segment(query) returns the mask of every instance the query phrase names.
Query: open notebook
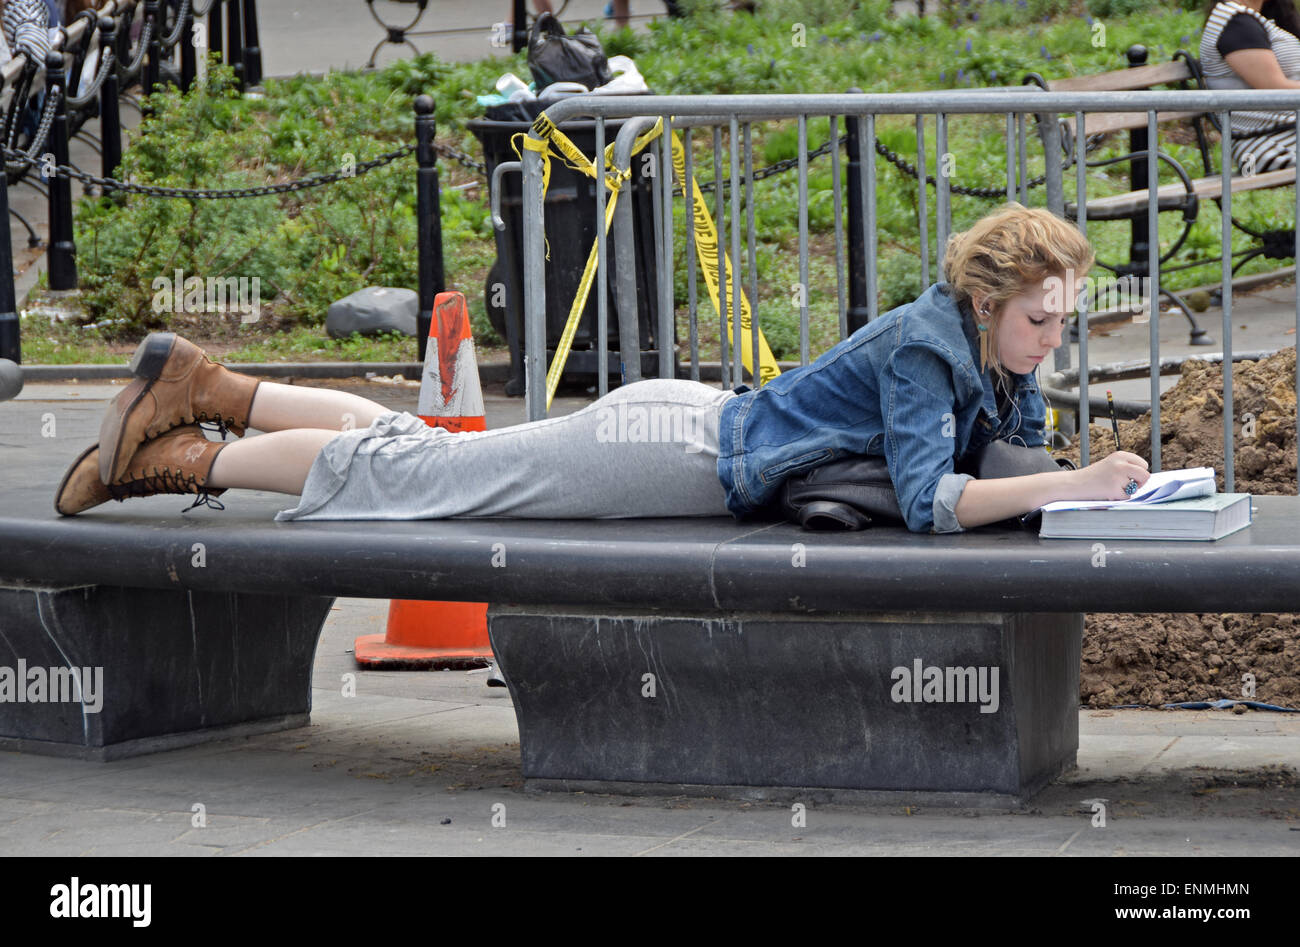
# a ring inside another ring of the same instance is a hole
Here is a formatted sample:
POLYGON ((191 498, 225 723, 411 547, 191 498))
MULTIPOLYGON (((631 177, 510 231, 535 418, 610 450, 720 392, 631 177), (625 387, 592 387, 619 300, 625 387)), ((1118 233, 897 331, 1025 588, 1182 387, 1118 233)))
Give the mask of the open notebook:
POLYGON ((1216 492, 1214 469, 1209 467, 1154 472, 1139 490, 1127 500, 1057 501, 1042 506, 1041 538, 1112 538, 1214 540, 1248 526, 1252 518, 1251 495, 1241 493, 1221 494, 1216 492))

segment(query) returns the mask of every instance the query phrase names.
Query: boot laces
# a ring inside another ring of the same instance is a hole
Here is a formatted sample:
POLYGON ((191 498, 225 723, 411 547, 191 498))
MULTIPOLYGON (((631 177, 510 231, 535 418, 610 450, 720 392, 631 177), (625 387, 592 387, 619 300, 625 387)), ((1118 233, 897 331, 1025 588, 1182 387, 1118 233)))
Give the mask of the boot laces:
POLYGON ((201 415, 196 419, 199 426, 202 430, 220 434, 222 441, 226 440, 227 435, 230 431, 226 420, 220 417, 214 418, 209 418, 205 415, 201 415))
POLYGON ((121 500, 128 498, 170 493, 181 494, 196 494, 195 501, 181 512, 186 512, 199 506, 204 506, 216 510, 225 510, 224 505, 207 490, 200 486, 194 473, 186 473, 181 468, 153 467, 152 471, 127 481, 109 485, 107 489, 114 499, 121 500))
POLYGON ((224 504, 205 490, 198 493, 192 504, 181 511, 183 513, 200 506, 205 506, 211 509, 221 511, 225 510, 224 504))

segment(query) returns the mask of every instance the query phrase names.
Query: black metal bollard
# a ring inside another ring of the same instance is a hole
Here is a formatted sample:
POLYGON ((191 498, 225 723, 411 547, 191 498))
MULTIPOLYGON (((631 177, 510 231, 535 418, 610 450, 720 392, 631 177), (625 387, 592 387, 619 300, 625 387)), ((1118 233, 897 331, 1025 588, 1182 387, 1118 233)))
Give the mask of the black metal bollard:
POLYGON ((6 223, 0 229, 0 359, 6 359, 21 364, 20 320, 16 310, 16 295, 13 276, 13 260, 10 229, 8 225, 9 209, 7 175, 0 172, 0 219, 6 223))
POLYGON ((119 20, 115 19, 117 30, 117 44, 115 52, 118 72, 124 71, 131 61, 130 38, 131 27, 133 22, 136 8, 133 6, 126 9, 119 20))
POLYGON ((245 91, 245 77, 241 51, 242 47, 241 28, 241 11, 240 0, 228 0, 227 20, 227 38, 225 54, 226 62, 233 69, 240 91, 245 91))
POLYGON ((160 35, 163 25, 161 20, 158 0, 145 0, 145 28, 152 24, 153 28, 151 32, 141 81, 142 85, 142 96, 148 96, 154 92, 159 80, 161 50, 160 35))
MULTIPOLYGON (((120 122, 118 72, 114 67, 106 76, 100 90, 101 166, 101 176, 114 177, 122 157, 121 126, 120 122)), ((113 18, 105 16, 99 19, 101 61, 117 43, 117 25, 113 18)))
MULTIPOLYGON (((76 252, 73 233, 73 215, 70 177, 56 174, 48 180, 50 245, 48 251, 49 286, 51 290, 69 290, 77 287, 76 252)), ((69 163, 66 95, 60 93, 50 130, 48 147, 56 165, 65 166, 69 163)), ((47 96, 54 94, 56 89, 64 93, 63 55, 52 51, 46 59, 45 87, 47 96)))
POLYGON ((527 47, 529 35, 526 10, 527 10, 526 0, 512 0, 512 24, 511 51, 516 53, 527 47))
POLYGON ((262 79, 262 66, 261 53, 258 36, 258 30, 255 0, 243 0, 244 45, 242 58, 245 83, 249 86, 260 86, 262 79))
POLYGON ((418 287, 418 358, 423 363, 435 297, 445 289, 445 279, 440 216, 440 200, 436 150, 433 148, 436 130, 434 115, 435 105, 433 98, 427 95, 420 95, 414 100, 417 165, 418 287))
POLYGON ((209 11, 208 34, 208 54, 217 53, 217 62, 221 61, 223 50, 223 0, 212 0, 209 11))
POLYGON ((197 74, 194 28, 195 21, 192 3, 187 9, 178 43, 180 48, 180 74, 182 91, 187 92, 191 90, 197 74))
MULTIPOLYGON (((845 125, 847 140, 848 227, 849 295, 847 314, 847 329, 850 334, 868 323, 869 316, 867 295, 866 252, 861 211, 862 189, 862 162, 858 139, 860 119, 845 115, 845 125)), ((861 93, 861 89, 854 87, 847 91, 854 94, 861 93)))

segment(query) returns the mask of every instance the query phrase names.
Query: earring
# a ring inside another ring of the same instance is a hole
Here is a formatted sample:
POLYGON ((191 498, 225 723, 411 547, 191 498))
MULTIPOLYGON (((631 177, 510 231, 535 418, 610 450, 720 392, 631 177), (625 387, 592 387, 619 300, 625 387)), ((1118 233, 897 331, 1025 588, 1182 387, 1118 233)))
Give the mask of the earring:
MULTIPOLYGON (((988 326, 982 323, 977 323, 977 327, 979 331, 980 343, 981 371, 983 371, 987 368, 988 360, 988 326)), ((986 308, 981 310, 981 314, 986 317, 988 316, 988 310, 986 308)))

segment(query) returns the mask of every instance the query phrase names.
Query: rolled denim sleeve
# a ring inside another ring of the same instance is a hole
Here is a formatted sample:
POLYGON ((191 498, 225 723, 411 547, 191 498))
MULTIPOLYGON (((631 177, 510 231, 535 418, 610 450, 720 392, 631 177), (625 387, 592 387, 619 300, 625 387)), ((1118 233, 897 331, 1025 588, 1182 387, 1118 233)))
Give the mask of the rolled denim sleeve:
POLYGON ((976 478, 968 474, 951 473, 942 475, 935 490, 933 504, 933 531, 937 533, 959 532, 966 530, 959 523, 956 517, 955 510, 967 482, 976 478))
POLYGON ((885 420, 884 454, 907 527, 914 532, 950 532, 961 529, 953 511, 969 476, 955 474, 957 400, 951 367, 945 358, 927 346, 905 345, 894 351, 882 369, 880 380, 881 415, 885 420))

